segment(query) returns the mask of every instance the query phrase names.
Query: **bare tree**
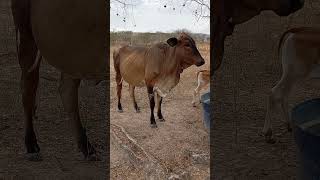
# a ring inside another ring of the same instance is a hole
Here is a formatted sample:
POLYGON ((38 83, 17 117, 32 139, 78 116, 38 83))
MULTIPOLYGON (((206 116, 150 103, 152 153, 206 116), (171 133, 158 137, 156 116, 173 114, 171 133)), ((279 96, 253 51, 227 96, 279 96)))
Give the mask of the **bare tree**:
MULTIPOLYGON (((155 6, 159 5, 160 7, 165 8, 169 11, 174 11, 182 13, 182 11, 187 12, 185 11, 192 13, 194 16, 196 21, 199 21, 200 19, 204 19, 205 21, 210 19, 210 0, 150 0, 155 6)), ((142 1, 144 0, 111 0, 110 3, 110 13, 119 17, 126 24, 132 24, 133 28, 137 26, 135 21, 134 12, 134 8, 140 4, 145 2, 142 1)))
POLYGON ((202 18, 210 18, 210 0, 183 0, 179 1, 173 0, 163 0, 165 1, 160 1, 163 5, 164 8, 173 9, 171 10, 176 11, 178 7, 181 10, 187 9, 191 11, 198 21, 199 20, 202 18))
POLYGON ((135 5, 132 0, 111 0, 110 3, 110 13, 115 13, 115 15, 123 18, 123 22, 125 22, 127 21, 127 17, 130 16, 130 10, 131 8, 131 12, 135 5))
MULTIPOLYGON (((160 4, 165 8, 175 11, 179 9, 182 10, 188 10, 192 12, 197 19, 198 20, 202 18, 210 18, 210 0, 162 0, 158 0, 159 5, 160 4)), ((122 17, 124 22, 126 22, 127 18, 131 15, 132 11, 132 10, 136 5, 133 0, 112 0, 110 1, 111 13, 115 13, 118 16, 122 17), (131 8, 131 13, 130 11, 131 8)))

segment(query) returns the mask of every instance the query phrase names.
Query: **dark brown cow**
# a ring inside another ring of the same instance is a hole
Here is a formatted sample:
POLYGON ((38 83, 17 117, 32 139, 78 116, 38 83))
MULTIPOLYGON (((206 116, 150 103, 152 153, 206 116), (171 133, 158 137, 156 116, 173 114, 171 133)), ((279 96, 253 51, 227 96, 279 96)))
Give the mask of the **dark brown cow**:
POLYGON ((222 62, 224 51, 224 44, 225 38, 233 33, 234 26, 245 22, 257 15, 262 11, 266 10, 270 10, 274 11, 277 15, 282 16, 287 16, 292 13, 293 13, 302 8, 304 4, 304 0, 214 0, 213 3, 213 32, 213 46, 212 50, 213 58, 213 62, 211 62, 212 67, 213 70, 217 70, 220 66, 222 62))
POLYGON ((95 158, 95 150, 88 140, 85 130, 80 120, 78 101, 78 88, 82 79, 95 79, 100 80, 107 79, 107 73, 108 55, 106 47, 107 27, 107 5, 105 1, 97 0, 88 1, 86 0, 57 0, 53 1, 49 0, 11 0, 11 7, 12 12, 17 35, 17 45, 18 57, 21 70, 21 85, 25 124, 25 142, 27 153, 31 155, 32 160, 39 160, 39 154, 40 150, 34 129, 33 120, 35 117, 36 101, 36 97, 39 80, 39 76, 40 58, 36 56, 40 53, 49 64, 61 71, 61 79, 59 87, 59 91, 65 111, 66 111, 71 124, 71 130, 75 140, 80 150, 87 159, 95 158))
MULTIPOLYGON (((192 65, 200 66, 205 63, 197 48, 194 40, 189 35, 182 33, 178 39, 174 37, 167 40, 168 44, 164 43, 158 43, 149 47, 125 46, 115 51, 113 55, 114 61, 114 66, 116 75, 118 102, 118 111, 122 113, 121 96, 122 84, 123 80, 129 83, 131 95, 134 97, 133 91, 135 86, 147 86, 150 104, 151 114, 150 120, 152 129, 153 128, 157 127, 154 116, 155 98, 154 100, 155 93, 157 94, 158 106, 158 116, 160 120, 164 120, 161 111, 161 107, 162 97, 165 97, 173 87, 177 85, 180 79, 180 75, 184 70, 192 65)), ((140 110, 134 100, 134 105, 137 112, 140 110)))

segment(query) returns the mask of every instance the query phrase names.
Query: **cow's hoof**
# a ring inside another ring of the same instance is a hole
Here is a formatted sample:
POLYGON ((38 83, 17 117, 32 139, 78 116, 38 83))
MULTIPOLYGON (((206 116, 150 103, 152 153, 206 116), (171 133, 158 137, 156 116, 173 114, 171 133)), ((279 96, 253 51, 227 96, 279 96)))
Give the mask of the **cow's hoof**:
POLYGON ((39 153, 27 153, 26 156, 26 158, 28 161, 39 162, 43 160, 41 154, 39 153))
POLYGON ((140 113, 141 112, 140 109, 136 109, 136 111, 135 109, 136 113, 140 113))
POLYGON ((27 154, 36 154, 40 152, 40 148, 37 142, 36 136, 35 135, 33 131, 29 132, 27 132, 25 136, 25 144, 27 152, 27 154))
POLYGON ((150 127, 153 128, 157 128, 157 124, 150 124, 150 127))
POLYGON ((119 113, 123 113, 123 110, 122 109, 118 109, 118 111, 119 113))
POLYGON ((276 142, 275 138, 271 137, 266 137, 268 136, 265 137, 266 143, 273 144, 277 143, 276 142))
POLYGON ((165 122, 165 119, 163 118, 159 118, 160 123, 161 122, 165 122))
POLYGON ((268 130, 266 130, 268 131, 264 133, 266 143, 273 144, 276 142, 276 141, 273 136, 272 130, 270 129, 268 130))
POLYGON ((196 105, 193 101, 192 106, 195 107, 196 107, 196 105))

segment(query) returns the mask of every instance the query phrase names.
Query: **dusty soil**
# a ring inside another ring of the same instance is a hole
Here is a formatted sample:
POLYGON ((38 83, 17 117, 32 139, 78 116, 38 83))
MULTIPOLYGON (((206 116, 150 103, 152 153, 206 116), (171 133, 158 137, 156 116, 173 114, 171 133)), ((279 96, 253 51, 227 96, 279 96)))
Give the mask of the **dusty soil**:
MULTIPOLYGON (((122 104, 124 109, 124 113, 117 112, 117 99, 116 92, 115 73, 113 67, 113 60, 110 61, 111 73, 111 84, 110 88, 111 98, 110 114, 111 118, 111 165, 111 179, 164 179, 177 176, 183 179, 204 179, 209 178, 209 135, 203 126, 201 104, 196 107, 192 107, 191 103, 192 99, 192 93, 196 86, 196 70, 209 68, 209 44, 202 45, 199 49, 206 61, 206 65, 199 68, 193 66, 183 72, 179 84, 174 88, 172 93, 165 98, 163 102, 163 114, 166 121, 162 122, 157 121, 158 129, 151 129, 149 123, 150 113, 146 87, 140 88, 136 88, 136 96, 137 102, 142 112, 137 114, 134 110, 128 89, 128 84, 125 82, 122 90, 122 104)), ((115 47, 111 47, 111 54, 114 48, 115 47)))
MULTIPOLYGON (((212 134, 213 138, 212 150, 213 164, 213 174, 215 179, 222 179, 269 180, 280 179, 278 180, 296 179, 298 170, 299 163, 297 159, 297 150, 294 142, 292 133, 287 133, 285 126, 281 120, 278 112, 274 112, 273 127, 278 142, 275 144, 267 144, 259 134, 263 128, 264 118, 266 110, 266 102, 267 96, 272 88, 280 78, 282 69, 280 62, 276 57, 276 49, 280 36, 288 27, 305 26, 319 26, 320 19, 318 10, 320 6, 319 1, 306 1, 306 5, 304 9, 295 14, 290 22, 290 18, 280 18, 270 12, 266 12, 244 24, 237 26, 233 35, 227 39, 225 58, 222 68, 216 74, 212 89, 214 100, 214 129, 212 134)), ((319 97, 320 93, 319 88, 312 86, 313 80, 306 83, 301 84, 292 94, 289 99, 290 108, 299 103, 307 99, 319 97)))
POLYGON ((103 179, 107 179, 108 160, 108 140, 109 134, 107 124, 108 103, 107 100, 108 91, 105 81, 94 88, 83 83, 80 89, 80 114, 83 123, 87 130, 88 137, 95 146, 101 157, 102 161, 94 162, 84 161, 81 154, 77 150, 75 143, 73 140, 69 124, 65 117, 58 91, 58 86, 59 72, 44 62, 41 65, 39 94, 40 98, 38 114, 38 120, 34 121, 35 130, 37 135, 43 161, 39 162, 31 162, 26 160, 24 142, 24 121, 22 105, 20 93, 20 70, 15 49, 14 32, 9 0, 1 0, 0 5, 0 84, 1 89, 0 94, 0 142, 1 146, 0 151, 0 179, 103 179))

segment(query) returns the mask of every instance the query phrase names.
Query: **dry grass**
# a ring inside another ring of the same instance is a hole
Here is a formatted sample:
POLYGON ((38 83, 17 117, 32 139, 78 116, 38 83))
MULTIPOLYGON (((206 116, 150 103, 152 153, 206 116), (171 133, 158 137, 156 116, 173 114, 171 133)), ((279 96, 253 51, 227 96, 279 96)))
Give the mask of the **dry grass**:
MULTIPOLYGON (((192 107, 191 103, 192 99, 192 92, 196 85, 196 72, 200 69, 205 69, 209 68, 209 59, 210 55, 209 48, 209 44, 199 44, 199 48, 200 52, 206 61, 205 65, 199 68, 193 66, 183 72, 179 84, 174 88, 173 92, 164 99, 163 106, 163 112, 166 122, 157 122, 158 128, 152 130, 149 126, 149 107, 147 97, 146 88, 136 88, 136 98, 142 112, 138 114, 134 112, 128 92, 128 84, 124 83, 122 99, 122 104, 124 108, 124 113, 118 113, 116 106, 117 102, 115 82, 115 76, 112 59, 110 62, 111 82, 110 90, 111 94, 111 124, 115 124, 124 128, 133 139, 149 154, 159 161, 168 171, 165 175, 169 175, 172 173, 179 174, 184 171, 189 172, 193 179, 204 179, 208 177, 209 173, 209 164, 193 164, 189 153, 202 153, 209 154, 209 135, 205 130, 202 121, 202 112, 200 106, 196 108, 192 107)), ((127 179, 127 177, 140 177, 137 179, 143 179, 146 175, 147 169, 143 169, 133 166, 128 162, 129 158, 116 142, 111 148, 111 177, 115 179, 118 178, 127 179)), ((115 47, 111 47, 111 53, 115 47)), ((110 142, 114 142, 113 137, 110 142)))

